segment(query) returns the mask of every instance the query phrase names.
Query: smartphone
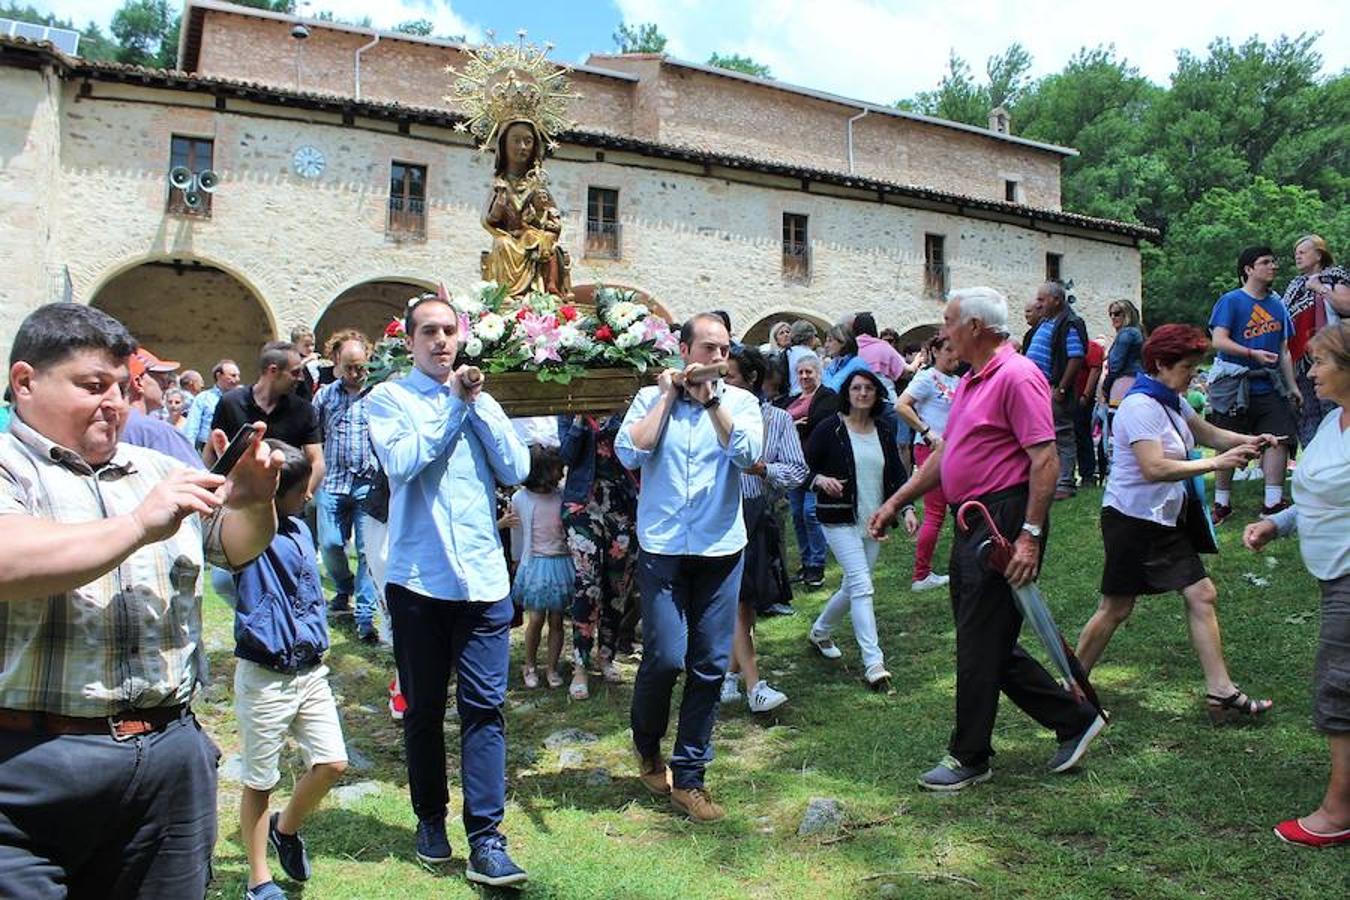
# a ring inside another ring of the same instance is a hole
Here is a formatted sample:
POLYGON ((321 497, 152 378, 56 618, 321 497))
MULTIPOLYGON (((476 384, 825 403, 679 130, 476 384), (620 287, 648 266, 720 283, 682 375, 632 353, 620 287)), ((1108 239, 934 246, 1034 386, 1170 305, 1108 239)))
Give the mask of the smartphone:
POLYGON ((219 457, 210 470, 212 474, 227 476, 240 459, 251 444, 255 430, 251 424, 246 424, 240 428, 231 440, 224 453, 219 457))

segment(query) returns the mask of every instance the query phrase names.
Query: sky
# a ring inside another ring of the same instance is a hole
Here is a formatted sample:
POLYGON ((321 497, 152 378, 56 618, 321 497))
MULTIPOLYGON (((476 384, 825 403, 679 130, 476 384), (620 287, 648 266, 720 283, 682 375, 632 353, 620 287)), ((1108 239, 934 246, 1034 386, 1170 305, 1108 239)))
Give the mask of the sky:
MULTIPOLYGON (((1033 77, 1058 71, 1080 47, 1109 43, 1153 81, 1166 85, 1180 48, 1201 56, 1211 40, 1224 36, 1237 44, 1254 35, 1268 42, 1281 35, 1320 31, 1325 75, 1350 69, 1350 4, 1342 0, 1274 6, 1260 0, 1140 0, 1108 5, 1080 0, 795 0, 393 0, 314 0, 307 10, 329 10, 339 17, 354 20, 370 15, 377 28, 420 17, 434 21, 438 34, 463 34, 480 41, 490 29, 503 41, 524 27, 535 42, 552 41, 558 61, 582 63, 590 52, 613 52, 612 34, 621 22, 654 22, 669 39, 669 55, 704 63, 711 53, 741 53, 769 66, 778 80, 876 103, 888 103, 937 86, 953 48, 982 76, 985 60, 1017 40, 1034 56, 1033 77)), ((26 0, 40 8, 81 23, 93 20, 106 29, 119 0, 26 0)))

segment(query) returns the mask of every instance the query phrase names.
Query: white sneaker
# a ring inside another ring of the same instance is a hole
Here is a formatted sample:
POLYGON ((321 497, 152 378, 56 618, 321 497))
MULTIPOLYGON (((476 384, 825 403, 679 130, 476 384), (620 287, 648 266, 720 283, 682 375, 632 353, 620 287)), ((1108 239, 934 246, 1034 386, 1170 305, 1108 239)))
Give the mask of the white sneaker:
POLYGON ((813 630, 808 633, 808 639, 815 648, 824 658, 834 660, 842 657, 842 653, 829 635, 821 635, 813 630))
POLYGON ((742 695, 740 690, 739 681, 739 676, 733 673, 728 673, 721 688, 720 702, 724 704, 736 702, 740 700, 742 695))
POLYGON ((938 588, 944 587, 949 583, 950 577, 945 575, 940 575, 934 572, 930 572, 930 574, 924 578, 912 582, 911 589, 914 592, 920 592, 938 588))
POLYGON ((764 681, 760 679, 749 693, 747 699, 749 708, 752 713, 763 713, 771 711, 783 705, 788 699, 785 694, 771 687, 764 681))

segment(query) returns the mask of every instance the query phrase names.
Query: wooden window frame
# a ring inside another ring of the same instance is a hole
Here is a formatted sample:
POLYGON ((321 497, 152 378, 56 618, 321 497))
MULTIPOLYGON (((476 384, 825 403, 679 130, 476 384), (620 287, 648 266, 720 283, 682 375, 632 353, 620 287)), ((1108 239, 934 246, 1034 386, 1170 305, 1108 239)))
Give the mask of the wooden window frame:
MULTIPOLYGON (((169 171, 181 164, 196 175, 208 170, 214 171, 214 137, 173 134, 170 141, 170 152, 169 171), (176 145, 180 142, 186 142, 186 152, 181 163, 176 161, 176 145), (203 166, 198 159, 199 150, 205 147, 207 158, 203 166)), ((199 192, 202 199, 201 205, 195 209, 187 205, 184 191, 169 184, 165 210, 167 214, 204 218, 212 218, 213 193, 199 192)))
POLYGON ((585 230, 584 253, 585 258, 622 259, 622 228, 619 218, 619 189, 600 186, 588 186, 585 230), (605 208, 612 199, 612 209, 605 208))
POLYGON ((426 240, 426 196, 428 184, 428 167, 424 164, 393 159, 390 165, 389 194, 387 204, 386 236, 402 240, 426 240), (411 177, 412 170, 421 170, 422 197, 413 197, 411 189, 415 180, 411 177), (402 187, 400 192, 395 193, 395 175, 398 167, 403 167, 402 187))
POLYGON ((808 214, 784 212, 782 218, 782 276, 787 282, 806 283, 811 280, 811 250, 808 214))
POLYGON ((949 267, 945 261, 945 235, 934 233, 924 233, 924 293, 925 297, 945 298, 950 286, 949 267), (930 252, 936 247, 936 253, 930 252))

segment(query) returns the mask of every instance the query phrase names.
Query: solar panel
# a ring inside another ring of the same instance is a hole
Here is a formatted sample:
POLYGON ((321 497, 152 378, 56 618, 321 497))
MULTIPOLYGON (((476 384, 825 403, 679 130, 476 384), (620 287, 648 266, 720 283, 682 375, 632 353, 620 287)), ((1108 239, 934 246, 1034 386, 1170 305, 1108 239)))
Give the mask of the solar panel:
POLYGON ((77 55, 81 34, 72 30, 0 18, 0 34, 21 38, 31 41, 48 41, 64 54, 77 55))

